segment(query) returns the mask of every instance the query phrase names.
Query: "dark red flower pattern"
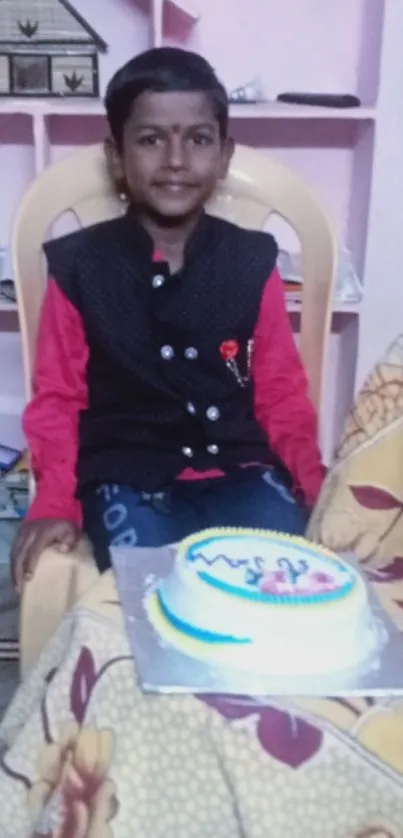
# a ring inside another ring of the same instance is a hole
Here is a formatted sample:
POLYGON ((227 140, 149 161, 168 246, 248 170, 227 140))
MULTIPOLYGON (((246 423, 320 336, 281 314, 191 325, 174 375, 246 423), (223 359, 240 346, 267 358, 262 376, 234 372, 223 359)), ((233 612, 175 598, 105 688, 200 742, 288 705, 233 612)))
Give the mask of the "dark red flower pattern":
POLYGON ((323 732, 317 727, 290 712, 268 705, 263 705, 251 697, 243 696, 198 695, 197 698, 219 713, 230 723, 248 717, 255 716, 257 720, 256 735, 263 749, 276 760, 292 768, 297 769, 310 760, 319 752, 323 739, 323 732))

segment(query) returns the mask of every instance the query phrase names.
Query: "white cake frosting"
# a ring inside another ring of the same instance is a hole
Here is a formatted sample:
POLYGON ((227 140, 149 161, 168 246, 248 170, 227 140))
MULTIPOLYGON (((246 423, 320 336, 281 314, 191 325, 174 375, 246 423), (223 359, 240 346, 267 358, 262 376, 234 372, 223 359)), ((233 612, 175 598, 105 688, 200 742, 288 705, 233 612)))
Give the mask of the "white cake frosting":
POLYGON ((346 562, 331 553, 304 540, 264 531, 216 529, 196 534, 181 543, 173 570, 146 602, 148 614, 159 634, 187 654, 222 665, 275 675, 317 675, 358 667, 368 658, 376 643, 376 636, 365 584, 359 573, 346 562))

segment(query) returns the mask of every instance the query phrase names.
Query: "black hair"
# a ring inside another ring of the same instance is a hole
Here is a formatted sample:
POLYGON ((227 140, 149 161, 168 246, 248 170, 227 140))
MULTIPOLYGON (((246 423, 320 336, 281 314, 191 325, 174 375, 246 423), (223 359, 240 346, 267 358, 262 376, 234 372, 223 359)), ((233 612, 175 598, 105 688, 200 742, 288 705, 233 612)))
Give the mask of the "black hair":
POLYGON ((226 138, 228 129, 228 97, 225 89, 219 80, 210 64, 201 56, 195 53, 172 47, 163 47, 149 50, 138 55, 119 69, 108 84, 105 100, 106 112, 111 133, 118 147, 122 148, 124 127, 129 117, 134 102, 143 92, 205 92, 210 99, 219 127, 221 140, 226 138))

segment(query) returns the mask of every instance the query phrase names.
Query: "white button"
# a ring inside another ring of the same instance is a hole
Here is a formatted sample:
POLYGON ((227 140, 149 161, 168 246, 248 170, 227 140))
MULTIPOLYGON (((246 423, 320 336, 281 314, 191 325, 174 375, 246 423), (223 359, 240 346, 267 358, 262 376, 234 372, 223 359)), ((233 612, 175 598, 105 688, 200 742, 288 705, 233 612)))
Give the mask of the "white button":
POLYGON ((185 447, 182 448, 182 452, 184 455, 185 456, 189 458, 193 457, 193 449, 190 447, 185 446, 185 447))
POLYGON ((169 360, 173 358, 174 356, 174 351, 172 346, 168 345, 164 345, 160 350, 161 357, 165 360, 169 360))
POLYGON ((215 406, 211 406, 207 409, 206 414, 208 419, 213 422, 218 420, 220 416, 220 412, 218 408, 215 406))
POLYGON ((190 402, 187 405, 187 410, 189 414, 194 415, 196 414, 196 408, 194 404, 190 402))
POLYGON ((212 444, 207 447, 208 454, 209 453, 213 455, 217 455, 219 452, 219 448, 216 444, 212 444))
POLYGON ((191 360, 193 360, 197 359, 198 355, 198 350, 194 347, 187 347, 184 352, 186 359, 191 360))
POLYGON ((162 275, 158 274, 153 277, 152 281, 152 285, 154 288, 158 288, 162 286, 165 282, 165 277, 162 275))

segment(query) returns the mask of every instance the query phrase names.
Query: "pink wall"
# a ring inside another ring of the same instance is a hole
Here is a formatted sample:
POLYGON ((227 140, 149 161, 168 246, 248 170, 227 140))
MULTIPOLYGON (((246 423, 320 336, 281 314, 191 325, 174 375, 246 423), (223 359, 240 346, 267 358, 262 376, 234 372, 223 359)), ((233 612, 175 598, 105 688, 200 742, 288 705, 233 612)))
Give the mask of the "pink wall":
POLYGON ((34 176, 34 161, 32 141, 32 127, 30 119, 23 116, 11 117, 0 114, 0 180, 1 184, 0 197, 0 246, 7 246, 11 228, 11 220, 24 193, 27 185, 34 176))
MULTIPOLYGON (((201 21, 193 28, 187 27, 178 13, 168 5, 165 17, 167 41, 201 51, 213 64, 230 89, 257 75, 261 75, 268 95, 273 97, 285 89, 357 92, 365 98, 365 104, 373 104, 376 94, 378 74, 379 36, 382 30, 383 0, 280 0, 253 0, 194 0, 201 13, 201 21)), ((150 0, 79 0, 80 11, 108 42, 111 50, 102 63, 102 87, 116 67, 131 55, 148 45, 150 34, 148 10, 150 0)))
POLYGON ((202 10, 201 26, 194 28, 189 44, 206 55, 229 86, 233 87, 256 75, 262 75, 269 95, 273 96, 285 89, 336 91, 345 92, 357 89, 358 79, 357 44, 360 40, 364 8, 368 0, 336 0, 283 0, 279 3, 268 0, 219 0, 200 0, 199 6, 202 10))

